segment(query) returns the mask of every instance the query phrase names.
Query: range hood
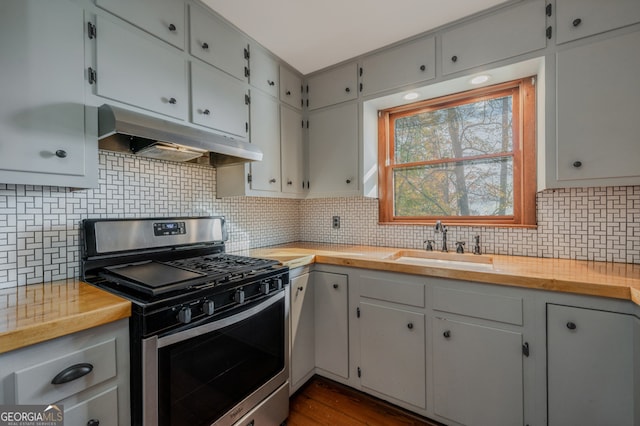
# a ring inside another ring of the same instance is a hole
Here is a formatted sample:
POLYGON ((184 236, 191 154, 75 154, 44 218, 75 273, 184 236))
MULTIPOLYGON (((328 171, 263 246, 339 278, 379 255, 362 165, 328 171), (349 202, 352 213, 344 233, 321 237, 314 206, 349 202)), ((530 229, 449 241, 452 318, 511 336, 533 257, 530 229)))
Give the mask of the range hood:
POLYGON ((135 112, 103 103, 98 109, 98 139, 101 140, 116 135, 125 135, 129 141, 129 150, 137 155, 173 161, 188 161, 204 155, 209 155, 211 165, 216 166, 241 163, 262 160, 263 155, 260 149, 249 143, 232 139, 213 133, 135 112))

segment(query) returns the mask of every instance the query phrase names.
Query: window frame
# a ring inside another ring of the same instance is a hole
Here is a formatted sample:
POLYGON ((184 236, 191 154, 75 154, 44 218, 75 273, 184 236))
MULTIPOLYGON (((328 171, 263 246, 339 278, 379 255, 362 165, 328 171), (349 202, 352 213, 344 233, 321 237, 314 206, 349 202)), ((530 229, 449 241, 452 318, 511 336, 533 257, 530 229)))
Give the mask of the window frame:
POLYGON ((378 112, 378 178, 379 200, 379 224, 433 224, 437 220, 443 220, 452 225, 536 227, 536 102, 535 89, 536 77, 532 76, 498 84, 386 109, 378 112), (431 111, 438 110, 498 97, 506 93, 512 93, 512 111, 513 159, 513 192, 514 196, 513 215, 501 216, 394 216, 394 188, 393 175, 394 169, 433 164, 467 162, 477 159, 508 156, 504 154, 490 154, 475 156, 403 163, 399 165, 394 164, 394 119, 431 111))

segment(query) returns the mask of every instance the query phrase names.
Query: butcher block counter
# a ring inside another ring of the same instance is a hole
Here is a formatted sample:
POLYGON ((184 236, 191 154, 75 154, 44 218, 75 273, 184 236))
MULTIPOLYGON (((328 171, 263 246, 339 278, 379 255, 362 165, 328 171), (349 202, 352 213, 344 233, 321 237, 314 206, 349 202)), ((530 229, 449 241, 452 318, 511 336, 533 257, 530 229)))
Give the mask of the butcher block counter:
POLYGON ((70 279, 41 284, 34 284, 0 290, 0 354, 9 351, 112 322, 131 316, 131 302, 75 279, 70 279))
MULTIPOLYGON (((475 265, 471 262, 449 262, 442 265, 422 265, 419 260, 412 262, 411 256, 441 256, 440 252, 428 252, 386 247, 375 247, 355 245, 344 245, 300 242, 277 246, 250 250, 245 253, 251 256, 276 259, 292 268, 313 263, 354 267, 444 278, 456 279, 495 284, 630 300, 640 306, 640 265, 630 264, 498 255, 483 255, 491 265, 475 265), (460 268, 454 265, 460 263, 460 268)), ((445 253, 447 258, 454 259, 458 256, 464 256, 466 260, 474 260, 472 254, 445 253)))

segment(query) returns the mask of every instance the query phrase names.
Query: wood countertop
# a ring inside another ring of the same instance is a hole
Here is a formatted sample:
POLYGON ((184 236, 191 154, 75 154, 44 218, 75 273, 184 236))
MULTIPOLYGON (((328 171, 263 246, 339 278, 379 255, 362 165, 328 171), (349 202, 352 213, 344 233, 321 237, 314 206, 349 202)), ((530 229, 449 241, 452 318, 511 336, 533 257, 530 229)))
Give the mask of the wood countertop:
MULTIPOLYGON (((425 251, 396 248, 313 243, 305 243, 301 242, 246 251, 248 255, 275 259, 293 268, 313 263, 337 265, 455 279, 579 294, 630 300, 640 306, 640 265, 632 264, 496 255, 488 255, 493 263, 492 267, 477 267, 466 262, 459 267, 449 265, 437 266, 414 264, 398 259, 404 252, 418 254, 425 251)), ((458 256, 455 252, 448 256, 458 256)))
POLYGON ((75 279, 70 279, 55 282, 22 286, 0 290, 0 354, 5 352, 98 326, 131 316, 131 302, 75 279))

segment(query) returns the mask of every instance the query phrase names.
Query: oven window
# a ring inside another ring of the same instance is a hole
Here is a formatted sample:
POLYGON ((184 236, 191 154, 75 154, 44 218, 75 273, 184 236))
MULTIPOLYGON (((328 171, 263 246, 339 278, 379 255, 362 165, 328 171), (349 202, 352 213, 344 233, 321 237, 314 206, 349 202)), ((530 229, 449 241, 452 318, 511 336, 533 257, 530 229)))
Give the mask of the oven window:
POLYGON ((285 358, 284 311, 284 300, 281 300, 252 317, 224 328, 160 349, 158 353, 159 417, 159 425, 209 425, 216 420, 274 376, 284 369, 285 358))

